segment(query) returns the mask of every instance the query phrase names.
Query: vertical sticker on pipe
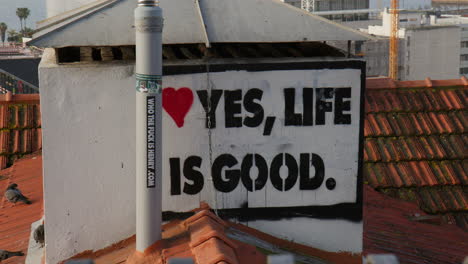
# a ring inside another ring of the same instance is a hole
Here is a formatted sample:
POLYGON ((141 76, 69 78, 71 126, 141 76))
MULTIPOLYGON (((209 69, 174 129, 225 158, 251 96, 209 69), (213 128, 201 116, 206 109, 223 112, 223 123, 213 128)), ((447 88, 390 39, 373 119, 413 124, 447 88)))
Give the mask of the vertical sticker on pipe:
POLYGON ((147 188, 155 188, 156 186, 156 131, 155 127, 156 115, 156 96, 147 96, 146 100, 147 128, 147 154, 147 166, 146 170, 147 184, 147 188))

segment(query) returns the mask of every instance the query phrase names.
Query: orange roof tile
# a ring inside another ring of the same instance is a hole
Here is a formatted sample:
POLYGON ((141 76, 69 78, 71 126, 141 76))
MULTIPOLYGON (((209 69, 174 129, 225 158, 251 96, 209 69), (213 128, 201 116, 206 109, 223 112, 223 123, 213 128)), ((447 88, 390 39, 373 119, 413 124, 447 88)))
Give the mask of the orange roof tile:
POLYGON ((462 227, 468 229, 468 201, 467 197, 468 173, 468 80, 463 77, 460 79, 448 80, 396 81, 386 78, 371 78, 366 80, 367 88, 365 97, 366 115, 364 129, 365 140, 364 145, 364 181, 373 187, 397 197, 416 202, 425 212, 435 214, 443 214, 446 219, 455 221, 462 227))
MULTIPOLYGON (((0 171, 0 188, 2 195, 0 202, 0 249, 12 251, 22 251, 27 254, 28 245, 32 223, 41 219, 43 214, 43 195, 42 172, 42 157, 40 152, 29 155, 15 162, 13 166, 7 169, 0 171), (18 184, 18 187, 22 192, 26 196, 31 200, 32 204, 28 205, 21 203, 13 204, 9 202, 4 198, 3 193, 9 184, 14 182, 18 184)), ((1 262, 8 264, 24 263, 25 256, 21 257, 14 257, 1 262)))
POLYGON ((39 94, 32 94, 14 95, 8 93, 6 94, 0 94, 0 170, 10 166, 17 157, 37 151, 42 148, 42 137, 41 122, 39 98, 39 94))
POLYGON ((400 263, 428 264, 431 263, 443 264, 462 263, 468 251, 468 246, 467 233, 455 225, 451 224, 442 224, 438 223, 437 225, 416 221, 416 219, 423 219, 429 216, 418 208, 415 204, 391 198, 385 195, 379 193, 368 186, 364 186, 364 254, 375 253, 391 253, 396 254, 399 259, 400 263))
POLYGON ((219 218, 208 209, 204 209, 195 213, 194 215, 183 221, 175 220, 163 226, 163 240, 159 241, 144 253, 135 252, 135 238, 133 237, 110 247, 96 252, 84 252, 71 259, 92 258, 98 264, 126 263, 131 264, 136 263, 141 264, 158 263, 162 264, 167 263, 170 258, 190 258, 200 264, 217 264, 221 263, 232 264, 253 263, 257 264, 266 263, 266 255, 257 249, 255 245, 250 245, 230 237, 231 232, 244 233, 270 244, 302 255, 310 256, 315 259, 330 263, 342 263, 355 264, 360 263, 361 259, 359 255, 353 255, 346 253, 331 253, 277 238, 240 224, 230 223, 219 218))

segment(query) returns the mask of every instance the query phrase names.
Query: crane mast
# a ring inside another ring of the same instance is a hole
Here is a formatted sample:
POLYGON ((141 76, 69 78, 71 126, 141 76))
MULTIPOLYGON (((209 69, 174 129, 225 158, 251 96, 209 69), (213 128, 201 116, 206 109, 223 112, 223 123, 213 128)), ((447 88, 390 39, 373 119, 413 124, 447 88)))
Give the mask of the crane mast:
POLYGON ((391 7, 390 11, 391 17, 390 42, 389 53, 389 77, 394 80, 398 79, 398 38, 399 16, 399 10, 398 12, 399 0, 391 0, 391 7))

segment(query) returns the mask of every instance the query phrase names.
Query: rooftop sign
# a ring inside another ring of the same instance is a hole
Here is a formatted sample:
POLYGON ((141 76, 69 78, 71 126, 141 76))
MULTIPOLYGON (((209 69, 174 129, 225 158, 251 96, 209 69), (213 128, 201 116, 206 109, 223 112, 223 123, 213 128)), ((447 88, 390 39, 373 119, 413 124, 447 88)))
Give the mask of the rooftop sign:
POLYGON ((362 100, 364 71, 363 62, 356 61, 270 64, 214 65, 203 69, 192 66, 173 68, 167 67, 163 82, 163 135, 164 139, 163 174, 163 208, 165 212, 183 212, 197 207, 202 200, 227 214, 258 215, 274 217, 294 213, 310 214, 315 217, 335 217, 360 220, 361 195, 360 176, 361 160, 360 145, 362 141, 362 100))

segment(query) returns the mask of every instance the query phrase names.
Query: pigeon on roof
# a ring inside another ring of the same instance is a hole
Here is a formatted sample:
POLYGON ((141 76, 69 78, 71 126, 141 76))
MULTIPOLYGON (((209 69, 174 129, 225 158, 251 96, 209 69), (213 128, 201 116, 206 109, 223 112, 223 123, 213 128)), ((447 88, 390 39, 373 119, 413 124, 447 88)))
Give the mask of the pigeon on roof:
POLYGON ((11 202, 16 204, 16 202, 20 201, 27 204, 31 204, 31 203, 27 197, 25 197, 17 187, 18 185, 15 183, 11 183, 6 190, 5 195, 6 199, 11 202))
POLYGON ((41 247, 44 247, 45 234, 44 231, 44 224, 40 224, 35 230, 34 233, 34 238, 36 242, 41 244, 41 247))
POLYGON ((0 248, 0 261, 2 261, 14 256, 22 256, 25 254, 20 251, 14 252, 13 252, 5 250, 1 250, 0 248))

